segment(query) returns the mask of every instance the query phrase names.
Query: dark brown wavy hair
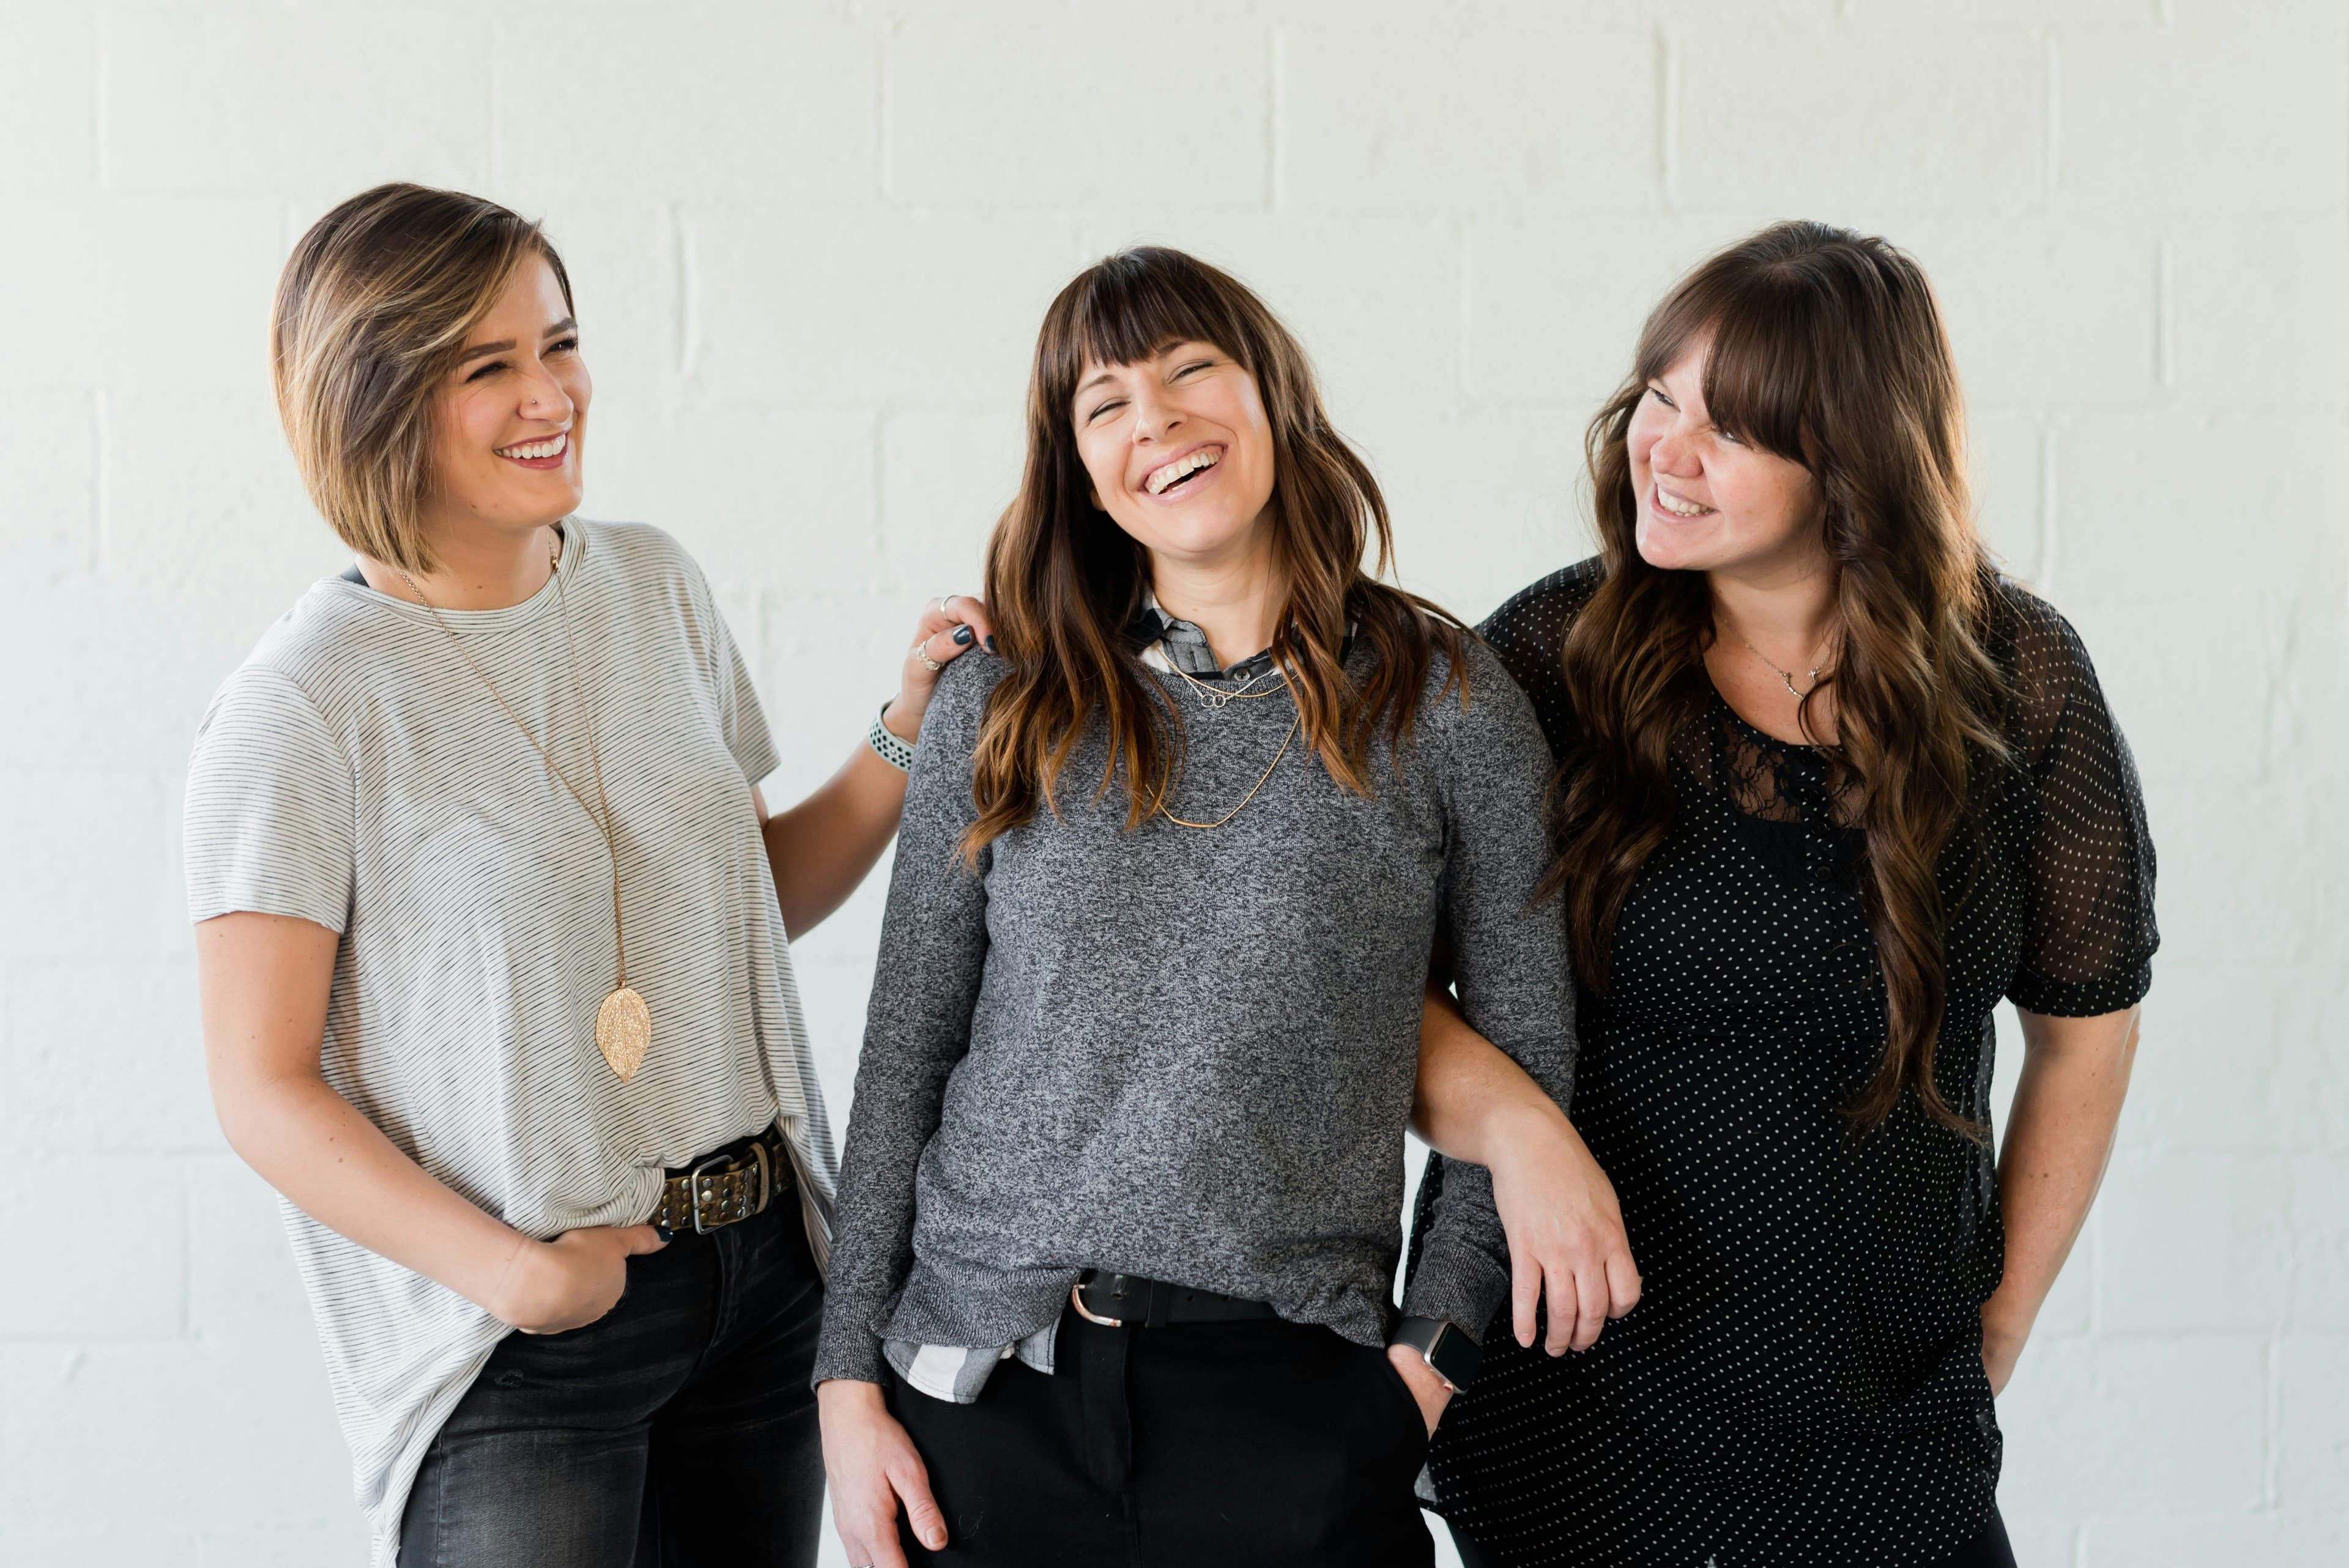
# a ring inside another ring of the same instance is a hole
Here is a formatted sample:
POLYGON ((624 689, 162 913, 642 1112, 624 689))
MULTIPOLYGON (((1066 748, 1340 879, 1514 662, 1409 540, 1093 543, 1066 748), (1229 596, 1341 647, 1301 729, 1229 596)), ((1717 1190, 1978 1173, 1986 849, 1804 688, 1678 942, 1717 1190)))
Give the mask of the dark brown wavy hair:
POLYGON ((1631 375, 1588 428, 1586 444, 1603 567, 1601 582, 1565 639, 1562 674, 1579 732, 1553 792, 1561 849, 1551 880, 1566 901, 1577 964, 1596 990, 1609 989, 1613 931, 1640 868, 1671 833, 1676 809, 1668 760, 1674 732, 1708 708, 1711 688, 1702 660, 1716 631, 1706 575, 1652 567, 1640 557, 1628 446, 1630 425, 1648 386, 1709 335, 1702 392, 1716 426, 1809 470, 1822 501, 1825 550, 1833 562, 1838 640, 1826 675, 1799 711, 1806 732, 1817 691, 1834 694, 1841 790, 1866 837, 1859 880, 1888 994, 1889 1036, 1881 1066, 1847 1108, 1856 1126, 1875 1128, 1911 1089, 1931 1119, 1976 1138, 1981 1130, 1951 1109, 1933 1080, 1933 1058, 1946 1004, 1945 911, 1935 872, 1954 833, 1972 820, 1983 772, 2003 758, 2004 680, 1984 645, 1995 575, 1971 521, 1961 391, 1940 314, 1922 269, 1888 242, 1815 222, 1781 222, 1719 253, 1687 274, 1647 319, 1631 375))
POLYGON ((1307 743, 1342 787, 1368 793, 1373 741, 1407 744, 1436 652, 1450 662, 1444 688, 1466 697, 1462 625, 1432 603, 1378 581, 1362 565, 1372 542, 1379 575, 1392 557, 1389 512, 1370 467, 1330 423, 1303 347, 1249 289, 1228 274, 1177 250, 1142 246, 1102 258, 1067 285, 1048 309, 1036 346, 1028 400, 1028 451, 1020 491, 996 526, 986 554, 985 592, 1008 672, 990 695, 972 766, 977 818, 962 842, 966 857, 1054 803, 1054 792, 1075 746, 1098 714, 1110 743, 1094 799, 1124 775, 1129 829, 1137 828, 1163 799, 1180 763, 1181 722, 1124 641, 1151 584, 1148 552, 1096 507, 1076 442, 1072 397, 1087 364, 1133 365, 1185 340, 1210 343, 1253 376, 1270 424, 1275 475, 1269 509, 1273 559, 1286 593, 1270 651, 1288 674, 1307 743), (1355 644, 1372 655, 1350 676, 1344 656, 1350 622, 1355 644))

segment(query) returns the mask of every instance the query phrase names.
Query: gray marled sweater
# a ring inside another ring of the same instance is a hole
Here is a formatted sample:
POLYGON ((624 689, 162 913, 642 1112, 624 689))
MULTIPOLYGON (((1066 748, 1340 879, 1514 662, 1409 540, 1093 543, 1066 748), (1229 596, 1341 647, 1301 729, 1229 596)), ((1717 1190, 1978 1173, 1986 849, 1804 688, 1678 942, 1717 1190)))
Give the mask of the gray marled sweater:
MULTIPOLYGON (((1550 758, 1526 699, 1481 644, 1471 651, 1468 705, 1444 696, 1441 658, 1399 775, 1378 749, 1371 799, 1341 789, 1299 739, 1246 810, 1221 830, 1197 832, 1155 818, 1128 832, 1123 786, 1094 802, 1103 740, 1081 743, 1065 776, 1059 810, 1000 838, 966 870, 955 845, 974 815, 968 770, 981 712, 1003 665, 977 656, 950 665, 926 718, 908 789, 844 1156, 827 1303, 813 1377, 880 1380, 885 1339, 959 1347, 1011 1346, 1056 1321, 1081 1271, 1098 1266, 1268 1302, 1283 1315, 1376 1346, 1388 1334, 1423 980, 1433 939, 1447 938, 1466 1016, 1564 1103, 1573 1073, 1572 994, 1561 919, 1533 900, 1547 858, 1541 809, 1550 758)), ((1405 1310, 1484 1330, 1507 1298, 1507 1254, 1485 1183, 1448 1181, 1405 1310)), ((1164 675, 1188 739, 1174 814, 1211 821, 1241 799, 1274 755, 1296 714, 1286 693, 1212 711, 1164 675)))

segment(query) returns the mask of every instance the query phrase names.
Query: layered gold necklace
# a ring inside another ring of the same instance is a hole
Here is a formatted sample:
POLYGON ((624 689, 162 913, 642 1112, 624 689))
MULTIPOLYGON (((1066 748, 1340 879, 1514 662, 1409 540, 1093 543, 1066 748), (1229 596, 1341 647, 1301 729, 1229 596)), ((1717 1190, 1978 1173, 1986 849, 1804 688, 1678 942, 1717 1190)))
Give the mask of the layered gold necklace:
POLYGON ((559 534, 550 559, 550 573, 555 583, 574 691, 585 726, 600 813, 561 769, 465 646, 463 642, 404 568, 395 568, 477 677, 597 829, 605 841, 610 861, 617 969, 616 985, 600 1006, 595 1026, 595 1041, 607 1065, 624 1085, 635 1077, 648 1052, 652 1026, 645 999, 627 984, 619 870, 611 811, 604 785, 591 707, 586 696, 567 613, 567 593, 561 566, 562 546, 559 534))
MULTIPOLYGON (((1183 828, 1203 830, 1217 829, 1232 820, 1254 799, 1271 777, 1301 727, 1301 707, 1270 762, 1255 784, 1234 808, 1212 821, 1195 821, 1177 817, 1165 807, 1165 797, 1179 781, 1179 774, 1155 801, 1155 810, 1169 821, 1183 828)), ((1181 669, 1163 646, 1168 668, 1190 686, 1212 712, 1220 712, 1232 701, 1275 696, 1290 690, 1285 671, 1281 672, 1283 685, 1279 690, 1250 691, 1244 688, 1260 676, 1242 684, 1241 689, 1226 690, 1208 685, 1181 669)))

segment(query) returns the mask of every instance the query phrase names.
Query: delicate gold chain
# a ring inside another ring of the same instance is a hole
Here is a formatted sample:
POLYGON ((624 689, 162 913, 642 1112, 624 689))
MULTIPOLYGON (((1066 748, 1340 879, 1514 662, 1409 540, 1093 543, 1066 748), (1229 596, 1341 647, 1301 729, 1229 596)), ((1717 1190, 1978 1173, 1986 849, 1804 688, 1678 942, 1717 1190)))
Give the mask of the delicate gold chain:
POLYGON ((419 603, 425 607, 471 669, 598 830, 605 842, 612 868, 612 897, 615 921, 619 989, 626 988, 626 952, 616 850, 590 705, 587 701, 567 614, 567 593, 561 568, 561 544, 550 554, 550 573, 555 583, 575 699, 584 720, 601 814, 589 806, 583 793, 574 786, 466 647, 463 642, 404 568, 396 567, 419 603))
MULTIPOLYGON (((1188 829, 1206 830, 1217 829, 1230 821, 1253 800, 1271 777, 1301 728, 1301 707, 1276 754, 1256 783, 1237 805, 1215 821, 1193 821, 1176 817, 1165 806, 1165 797, 1174 786, 1171 782, 1154 803, 1155 810, 1172 823, 1188 829)), ((1211 697, 1228 701, 1237 696, 1249 697, 1295 694, 1285 671, 1281 672, 1283 685, 1281 690, 1255 693, 1221 693, 1174 666, 1170 657, 1168 667, 1190 685, 1211 694, 1211 697)), ((1219 707, 1223 702, 1217 701, 1213 705, 1219 707)))
MULTIPOLYGON (((1283 688, 1252 693, 1244 689, 1224 690, 1201 680, 1184 670, 1176 664, 1163 639, 1158 644, 1165 659, 1166 668, 1189 685, 1213 710, 1219 710, 1233 700, 1246 700, 1280 696, 1288 687, 1286 673, 1282 671, 1283 688)), ((1241 685, 1251 685, 1267 672, 1260 672, 1241 685)))
POLYGON ((1797 690, 1794 685, 1792 672, 1781 669, 1771 661, 1735 627, 1732 626, 1733 634, 1751 652, 1775 673, 1779 674, 1789 694, 1800 701, 1808 696, 1810 691, 1816 690, 1822 674, 1826 667, 1823 665, 1812 668, 1807 673, 1810 684, 1808 690, 1797 690))

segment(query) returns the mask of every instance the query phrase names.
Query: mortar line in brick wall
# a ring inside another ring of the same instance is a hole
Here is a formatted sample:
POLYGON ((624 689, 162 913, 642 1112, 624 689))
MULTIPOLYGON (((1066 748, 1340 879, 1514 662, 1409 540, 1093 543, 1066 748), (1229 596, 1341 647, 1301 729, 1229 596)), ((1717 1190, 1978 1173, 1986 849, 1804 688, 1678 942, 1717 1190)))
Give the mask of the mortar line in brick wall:
POLYGON ((691 284, 690 252, 681 204, 672 201, 663 206, 663 214, 669 232, 675 302, 671 326, 673 359, 677 374, 681 380, 690 373, 692 354, 691 284))
POLYGON ((488 91, 484 107, 489 181, 492 190, 502 188, 502 117, 501 112, 505 87, 503 61, 506 39, 506 24, 502 17, 492 18, 488 91))
POLYGON ((890 80, 886 38, 893 26, 885 24, 873 35, 874 87, 871 130, 874 150, 873 200, 885 207, 889 203, 890 144, 887 133, 886 108, 890 80))
POLYGON ((1655 30, 1654 68, 1657 111, 1657 176, 1662 205, 1668 211, 1676 209, 1678 157, 1676 129, 1678 118, 1677 84, 1677 54, 1671 30, 1660 24, 1655 30))
POLYGON ((109 182, 109 161, 107 134, 109 46, 110 39, 104 12, 92 17, 93 49, 91 68, 93 79, 93 177, 97 190, 107 190, 109 182))
POLYGON ((182 1159, 174 1162, 178 1169, 181 1218, 179 1245, 181 1268, 177 1320, 177 1336, 183 1339, 191 1336, 192 1332, 192 1260, 195 1228, 194 1184, 187 1179, 187 1162, 182 1159))
MULTIPOLYGON (((2280 1501, 2281 1421, 2281 1365, 2277 1339, 2271 1331, 2263 1353, 2264 1387, 2262 1431, 2262 1504, 2267 1511, 2273 1511, 2280 1501)), ((2289 1300, 2291 1260, 2287 1255, 2285 1287, 2289 1300)))
POLYGON ((2042 586, 2052 592, 2054 563, 2058 553, 2056 542, 2058 495, 2056 449, 2059 435, 2053 423, 2043 423, 2040 431, 2038 459, 2036 522, 2034 573, 2042 586))
POLYGON ((1268 84, 1266 119, 1267 172, 1266 177, 1266 200, 1268 210, 1278 212, 1285 205, 1281 130, 1285 108, 1283 94, 1287 36, 1286 29, 1276 26, 1268 30, 1268 54, 1269 78, 1268 84))
POLYGON ((2060 52, 2056 37, 2051 32, 2043 38, 2044 80, 2044 155, 2043 165, 2043 210, 2053 211, 2056 204, 2061 166, 2060 52))
POLYGON ((2154 356, 2157 385, 2166 391, 2174 390, 2174 377, 2172 245, 2168 235, 2157 239, 2155 255, 2154 300, 2154 356))
POLYGON ((109 432, 110 425, 106 388, 102 385, 92 387, 90 407, 93 430, 93 463, 91 533, 90 545, 95 571, 101 578, 109 573, 111 564, 110 490, 109 483, 109 432))

